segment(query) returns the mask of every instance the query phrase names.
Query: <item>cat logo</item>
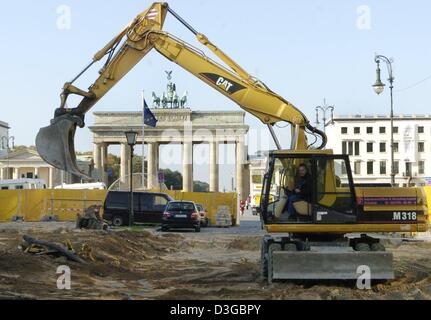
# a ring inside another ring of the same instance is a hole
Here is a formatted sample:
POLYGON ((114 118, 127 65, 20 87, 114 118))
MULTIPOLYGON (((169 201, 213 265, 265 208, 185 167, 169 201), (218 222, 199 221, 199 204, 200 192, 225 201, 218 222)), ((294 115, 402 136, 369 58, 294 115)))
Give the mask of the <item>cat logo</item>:
POLYGON ((223 77, 219 77, 219 78, 216 83, 217 86, 222 87, 225 91, 229 92, 229 91, 233 85, 232 83, 227 80, 226 81, 223 77))
POLYGON ((229 79, 227 79, 223 77, 216 74, 210 73, 202 73, 201 76, 202 76, 209 81, 225 91, 226 92, 230 94, 232 94, 240 90, 246 89, 245 88, 245 87, 229 79))

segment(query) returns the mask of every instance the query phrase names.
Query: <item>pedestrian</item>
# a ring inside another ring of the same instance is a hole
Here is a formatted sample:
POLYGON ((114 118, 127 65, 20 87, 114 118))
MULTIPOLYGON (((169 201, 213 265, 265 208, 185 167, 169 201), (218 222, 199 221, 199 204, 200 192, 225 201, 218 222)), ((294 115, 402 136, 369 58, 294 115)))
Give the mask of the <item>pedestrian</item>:
POLYGON ((244 214, 245 208, 245 201, 243 200, 241 200, 240 204, 240 208, 241 216, 245 215, 244 214))

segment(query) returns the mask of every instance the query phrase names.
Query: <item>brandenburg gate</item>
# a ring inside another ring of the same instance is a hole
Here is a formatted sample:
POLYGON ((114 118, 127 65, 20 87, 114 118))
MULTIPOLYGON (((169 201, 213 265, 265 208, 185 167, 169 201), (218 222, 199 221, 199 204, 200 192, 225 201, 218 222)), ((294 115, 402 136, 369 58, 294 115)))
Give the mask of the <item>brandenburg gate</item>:
MULTIPOLYGON (((193 144, 209 143, 209 162, 210 192, 219 191, 219 144, 236 144, 236 161, 237 191, 243 198, 249 196, 244 194, 244 165, 246 161, 245 138, 249 128, 244 122, 245 113, 240 111, 221 111, 213 112, 193 111, 189 109, 152 109, 159 121, 156 128, 146 127, 144 131, 145 139, 144 143, 148 145, 148 158, 147 187, 151 189, 159 185, 157 177, 159 158, 159 146, 165 144, 182 144, 183 182, 183 191, 191 193, 193 186, 193 144)), ((95 170, 99 171, 103 181, 107 181, 107 175, 106 171, 108 150, 109 145, 121 145, 121 167, 120 174, 122 178, 128 175, 130 153, 124 133, 130 129, 142 133, 142 112, 95 112, 95 124, 90 129, 94 136, 94 154, 95 170)), ((142 144, 142 135, 139 133, 138 144, 142 144)))

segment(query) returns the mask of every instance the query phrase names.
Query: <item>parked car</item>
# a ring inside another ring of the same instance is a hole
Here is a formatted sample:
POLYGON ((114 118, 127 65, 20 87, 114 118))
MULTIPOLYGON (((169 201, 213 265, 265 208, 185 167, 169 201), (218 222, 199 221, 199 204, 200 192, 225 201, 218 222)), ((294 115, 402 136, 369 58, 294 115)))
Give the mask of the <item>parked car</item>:
POLYGON ((175 228, 178 229, 193 229, 197 232, 200 232, 201 228, 201 217, 199 211, 194 203, 189 201, 171 201, 167 206, 163 216, 162 231, 168 231, 175 228))
MULTIPOLYGON (((134 222, 138 223, 157 224, 161 224, 162 222, 163 214, 166 208, 167 204, 173 200, 173 198, 166 194, 160 193, 138 192, 133 192, 134 212, 134 222)), ((104 208, 103 219, 111 222, 113 226, 120 226, 129 225, 130 203, 130 192, 110 191, 105 199, 104 208)))
POLYGON ((203 206, 204 205, 198 204, 196 204, 196 206, 200 214, 201 218, 201 226, 205 228, 208 227, 209 223, 208 213, 203 206))

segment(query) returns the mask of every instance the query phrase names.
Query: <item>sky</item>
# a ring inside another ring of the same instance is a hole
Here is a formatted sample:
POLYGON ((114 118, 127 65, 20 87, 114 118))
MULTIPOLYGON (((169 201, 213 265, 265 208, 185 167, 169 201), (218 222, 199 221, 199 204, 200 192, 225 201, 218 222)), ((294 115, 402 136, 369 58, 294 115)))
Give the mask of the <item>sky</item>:
MULTIPOLYGON (((240 0, 233 1, 171 0, 169 5, 196 29, 204 34, 243 67, 305 113, 314 124, 315 118, 315 107, 322 104, 325 97, 328 104, 335 106, 336 114, 388 114, 390 105, 388 89, 378 97, 370 87, 375 81, 374 54, 379 53, 393 59, 395 82, 395 113, 400 114, 427 114, 431 88, 431 80, 421 81, 431 76, 431 65, 428 61, 431 51, 429 14, 431 10, 430 1, 370 0, 355 1, 337 0, 326 1, 240 0)), ((63 84, 71 79, 89 63, 93 55, 100 49, 139 13, 151 5, 151 1, 99 0, 86 1, 80 0, 17 0, 2 2, 0 13, 0 66, 1 109, 0 120, 8 122, 12 128, 10 133, 19 145, 33 145, 39 128, 48 125, 54 111, 59 105, 59 96, 63 84), (65 22, 63 14, 70 9, 70 19, 65 22)), ((173 76, 180 93, 188 90, 190 106, 194 110, 240 110, 238 106, 185 71, 153 51, 92 109, 86 119, 87 126, 91 126, 94 120, 92 111, 140 111, 140 91, 162 93, 166 85, 165 70, 173 70, 173 76)), ((198 45, 193 35, 172 17, 168 17, 164 29, 194 45, 198 45)), ((91 134, 87 128, 78 130, 75 148, 80 151, 92 150, 91 134)), ((221 167, 221 189, 230 189, 234 166, 230 164, 221 167)), ((76 84, 85 90, 96 78, 98 69, 96 66, 76 84)), ((266 127, 248 114, 245 120, 252 130, 267 135, 266 127)), ((195 179, 208 181, 208 165, 195 165, 195 179)), ((284 147, 289 147, 288 128, 276 129, 284 147)), ((233 157, 233 146, 228 146, 223 152, 233 157)), ((248 150, 252 153, 260 148, 251 142, 248 150)), ((388 78, 386 68, 382 67, 383 80, 388 78)), ((180 165, 171 167, 182 171, 180 165)), ((70 106, 78 100, 71 100, 70 106)))

